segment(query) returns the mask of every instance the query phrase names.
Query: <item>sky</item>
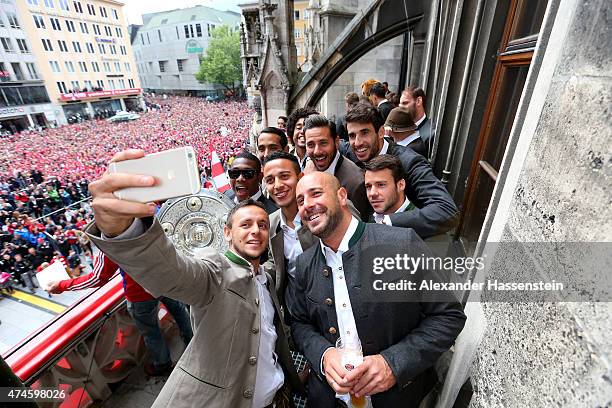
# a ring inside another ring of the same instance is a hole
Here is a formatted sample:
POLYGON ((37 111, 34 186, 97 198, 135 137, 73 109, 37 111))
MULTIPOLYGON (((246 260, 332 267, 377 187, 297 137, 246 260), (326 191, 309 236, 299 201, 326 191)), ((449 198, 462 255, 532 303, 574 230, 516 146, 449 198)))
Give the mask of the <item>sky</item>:
POLYGON ((230 10, 240 13, 240 8, 236 5, 249 1, 243 0, 161 0, 123 0, 125 4, 124 11, 127 17, 129 24, 142 24, 142 20, 141 15, 153 12, 163 11, 180 8, 186 8, 198 5, 202 5, 221 10, 230 10))

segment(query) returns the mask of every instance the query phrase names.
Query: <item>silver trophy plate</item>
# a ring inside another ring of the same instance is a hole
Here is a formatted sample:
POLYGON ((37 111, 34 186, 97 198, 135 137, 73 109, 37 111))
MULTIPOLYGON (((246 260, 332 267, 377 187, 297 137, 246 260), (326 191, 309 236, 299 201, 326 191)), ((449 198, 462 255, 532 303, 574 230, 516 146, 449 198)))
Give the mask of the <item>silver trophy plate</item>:
POLYGON ((223 235, 223 229, 230 209, 234 207, 235 203, 225 195, 214 190, 204 189, 197 194, 167 201, 163 204, 157 216, 165 233, 171 240, 176 248, 187 255, 201 260, 204 248, 212 248, 222 253, 229 249, 223 235))

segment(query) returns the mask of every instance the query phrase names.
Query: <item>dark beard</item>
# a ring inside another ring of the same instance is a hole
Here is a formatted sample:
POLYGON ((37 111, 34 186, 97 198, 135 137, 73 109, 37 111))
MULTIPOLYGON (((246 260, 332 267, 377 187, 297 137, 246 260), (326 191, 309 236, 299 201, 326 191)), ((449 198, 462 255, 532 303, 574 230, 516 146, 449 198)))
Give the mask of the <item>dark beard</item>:
POLYGON ((329 237, 338 227, 341 223, 343 218, 342 213, 339 208, 332 210, 328 209, 328 214, 329 220, 327 224, 323 230, 317 235, 320 239, 325 239, 329 237))

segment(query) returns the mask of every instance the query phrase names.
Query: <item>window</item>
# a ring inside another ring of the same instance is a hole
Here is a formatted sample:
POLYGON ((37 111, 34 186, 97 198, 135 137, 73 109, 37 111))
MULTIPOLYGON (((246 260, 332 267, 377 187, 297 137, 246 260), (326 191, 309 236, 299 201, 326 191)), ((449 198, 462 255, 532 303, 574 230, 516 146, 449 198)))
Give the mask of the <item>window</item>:
POLYGON ((108 17, 107 12, 105 7, 100 6, 100 13, 102 17, 108 17))
POLYGON ((75 26, 73 21, 69 20, 65 20, 66 26, 68 31, 71 32, 76 32, 75 26))
POLYGON ((30 62, 26 63, 26 66, 31 79, 39 79, 39 77, 35 67, 34 63, 28 63, 30 62))
POLYGON ((86 42, 86 46, 88 53, 94 54, 95 53, 93 43, 86 42))
POLYGON ((116 54, 116 46, 114 45, 109 45, 110 53, 112 54, 116 54))
POLYGON ((114 62, 115 71, 117 72, 121 72, 121 66, 120 62, 114 62))
POLYGON ((111 72, 111 67, 109 62, 103 62, 104 70, 104 71, 108 73, 111 72))
POLYGON ((98 43, 99 52, 102 54, 105 54, 106 53, 104 44, 98 43))
POLYGON ((124 79, 120 79, 118 80, 119 84, 119 89, 125 89, 125 81, 124 79))
POLYGON ((74 67, 73 62, 69 61, 65 61, 65 65, 67 72, 72 73, 76 72, 75 71, 74 67))
POLYGON ((16 79, 19 80, 25 80, 25 77, 22 70, 21 71, 21 67, 20 63, 14 62, 16 63, 11 63, 11 67, 12 67, 15 74, 16 79))
POLYGON ((134 82, 134 80, 132 79, 128 79, 128 83, 130 88, 134 88, 135 87, 134 82))
POLYGON ((53 0, 44 0, 45 6, 48 8, 54 8, 53 0))
POLYGON ((126 72, 130 72, 131 70, 131 68, 129 62, 125 62, 124 64, 125 70, 126 72))
POLYGON ((38 15, 33 15, 33 17, 36 27, 39 28, 46 29, 44 19, 42 16, 38 15))
POLYGON ((50 40, 48 39, 42 39, 43 49, 44 47, 45 51, 53 51, 53 48, 50 40))
POLYGON ((71 86, 73 91, 80 91, 79 81, 71 81, 71 86))
POLYGON ((100 27, 99 25, 95 24, 93 24, 93 26, 94 34, 99 35, 101 34, 100 27))
POLYGON ((27 0, 27 1, 29 5, 38 6, 39 4, 38 0, 27 0))
POLYGON ((196 26, 196 36, 198 37, 202 37, 202 33, 201 24, 197 23, 199 24, 194 25, 196 26))
POLYGON ((75 11, 79 13, 83 13, 83 11, 81 3, 77 1, 74 1, 73 3, 75 11))
POLYGON ((297 40, 297 38, 301 38, 301 30, 297 28, 295 29, 294 30, 294 36, 297 40))
POLYGON ((61 40, 58 40, 58 42, 59 48, 61 52, 68 52, 68 48, 65 41, 61 40))
POLYGON ((49 62, 52 72, 56 73, 60 73, 60 69, 59 64, 57 61, 49 61, 49 62))
POLYGON ((179 72, 183 72, 184 71, 184 67, 183 65, 185 60, 179 59, 177 61, 177 67, 179 72))
POLYGON ((210 38, 211 34, 211 31, 215 29, 215 25, 213 24, 207 24, 207 34, 210 38))
POLYGON ((94 15, 94 16, 96 15, 95 8, 93 5, 89 4, 87 4, 87 7, 89 15, 94 15))
POLYGON ((102 89, 104 88, 104 84, 103 80, 98 80, 96 81, 98 88, 102 89))
POLYGON ((105 32, 107 36, 112 36, 112 32, 111 27, 107 26, 104 26, 105 32))
POLYGON ((85 73, 88 72, 87 66, 85 62, 83 61, 81 61, 77 64, 79 64, 79 68, 81 72, 85 73))
POLYGON ((305 20, 309 19, 310 15, 310 13, 308 9, 305 9, 304 12, 303 16, 305 20))
POLYGON ((180 36, 178 26, 175 26, 177 39, 180 39, 180 36))
POLYGON ((100 70, 98 62, 91 62, 92 66, 93 73, 94 72, 100 72, 100 70))
POLYGON ((57 31, 61 31, 61 27, 59 19, 51 17, 50 19, 53 29, 57 31))
POLYGON ((74 51, 77 52, 81 53, 82 51, 81 46, 79 42, 73 41, 72 43, 74 51))
POLYGON ((114 18, 117 20, 119 20, 119 18, 118 13, 116 9, 112 9, 112 13, 114 18))
POLYGON ((144 37, 142 33, 141 32, 140 38, 141 36, 141 42, 144 46, 144 37))
POLYGON ((300 12, 299 10, 295 10, 294 13, 294 18, 295 20, 299 20, 300 18, 300 12))
POLYGON ((68 93, 68 91, 64 82, 62 81, 58 82, 57 83, 57 87, 58 85, 59 92, 63 94, 68 93))
POLYGON ((186 38, 190 38, 189 30, 189 26, 188 25, 184 25, 185 37, 186 38))
POLYGON ((18 22, 17 16, 13 13, 7 12, 7 17, 9 24, 11 28, 20 29, 19 20, 18 22))
POLYGON ((85 80, 84 83, 84 87, 86 88, 87 92, 89 92, 93 90, 93 85, 91 81, 89 80, 85 80))
POLYGON ((159 61, 159 68, 160 72, 165 72, 166 68, 166 61, 159 61))
POLYGON ((114 80, 110 79, 112 80, 108 80, 109 86, 110 89, 113 90, 115 89, 115 85, 114 80))
POLYGON ((126 47, 124 46, 120 46, 120 53, 123 55, 127 55, 126 47))
POLYGON ((147 39, 148 44, 150 45, 151 44, 150 40, 149 33, 146 33, 147 39))
POLYGON ((122 36, 122 31, 120 27, 116 27, 116 36, 120 38, 122 38, 123 34, 122 36))
POLYGON ((80 22, 80 28, 82 33, 85 34, 89 34, 88 29, 87 23, 83 22, 80 22))
POLYGON ((21 53, 27 53, 31 52, 29 50, 25 39, 16 39, 17 43, 21 53))
POLYGON ((157 30, 159 41, 161 42, 163 41, 162 38, 161 30, 157 30))
POLYGON ((69 11, 69 9, 68 0, 59 0, 60 8, 65 11, 69 11))
MULTIPOLYGON (((0 17, 0 27, 5 27, 5 26, 4 19, 3 21, 1 14, 0 17)), ((1 97, 0 100, 1 102, 1 97)))
POLYGON ((1 42, 5 52, 11 53, 14 52, 10 38, 4 37, 0 37, 0 42, 1 42))

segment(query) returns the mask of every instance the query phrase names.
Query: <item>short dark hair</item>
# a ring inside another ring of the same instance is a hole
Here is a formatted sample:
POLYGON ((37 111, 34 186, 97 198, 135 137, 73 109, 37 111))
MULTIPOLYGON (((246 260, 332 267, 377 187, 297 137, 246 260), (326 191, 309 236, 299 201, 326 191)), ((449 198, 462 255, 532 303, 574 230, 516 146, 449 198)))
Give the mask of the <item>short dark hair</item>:
POLYGON ((265 157, 263 161, 263 168, 268 163, 274 160, 283 159, 288 160, 292 162, 295 170, 298 175, 302 172, 301 167, 299 162, 296 156, 287 152, 281 151, 276 151, 265 157))
POLYGON ((325 127, 329 129, 332 139, 335 139, 337 136, 336 126, 334 122, 330 121, 327 117, 323 115, 318 114, 316 115, 312 115, 308 117, 305 121, 303 130, 304 134, 309 129, 325 127))
POLYGON ((374 95, 380 98, 384 98, 386 93, 386 91, 383 84, 379 82, 376 82, 370 89, 370 93, 369 91, 370 96, 374 95))
POLYGON ((304 108, 299 108, 295 110, 289 115, 288 120, 286 125, 287 127, 287 135, 293 136, 294 131, 296 123, 302 118, 306 118, 311 115, 320 113, 313 107, 302 107, 304 108))
POLYGON ((284 131, 283 130, 276 127, 267 127, 263 129, 259 132, 258 138, 263 133, 267 133, 276 134, 280 139, 280 144, 282 148, 285 148, 288 144, 288 140, 286 135, 284 131))
POLYGON ((285 116, 281 116, 283 115, 279 116, 278 116, 277 120, 280 119, 282 119, 286 122, 288 118, 285 116))
POLYGON ((242 208, 249 206, 255 206, 263 210, 267 214, 266 210, 262 203, 251 198, 240 202, 233 207, 228 213, 226 222, 226 226, 231 229, 232 227, 233 218, 236 212, 242 208))
POLYGON ((426 96, 425 92, 422 88, 413 86, 409 86, 401 92, 404 93, 409 93, 415 101, 418 97, 422 97, 422 101, 423 109, 426 110, 426 96))
POLYGON ((375 131, 378 132, 380 128, 384 123, 383 117, 379 110, 371 105, 363 103, 358 103, 349 109, 346 115, 345 119, 347 123, 360 123, 364 124, 371 123, 373 126, 375 131))
POLYGON ((255 162, 255 169, 257 172, 261 172, 261 163, 259 159, 253 154, 252 153, 245 150, 244 150, 239 153, 239 154, 235 156, 234 162, 232 162, 232 167, 236 159, 244 159, 255 162))
POLYGON ((396 183, 402 179, 403 179, 403 167, 401 161, 395 156, 388 154, 383 154, 377 156, 373 158, 365 164, 365 171, 378 171, 386 169, 392 170, 391 171, 393 178, 396 183))

